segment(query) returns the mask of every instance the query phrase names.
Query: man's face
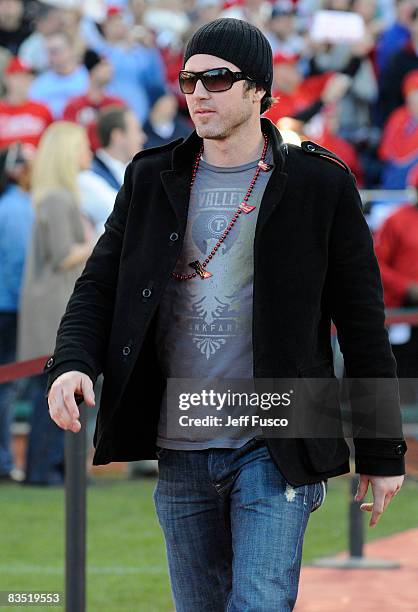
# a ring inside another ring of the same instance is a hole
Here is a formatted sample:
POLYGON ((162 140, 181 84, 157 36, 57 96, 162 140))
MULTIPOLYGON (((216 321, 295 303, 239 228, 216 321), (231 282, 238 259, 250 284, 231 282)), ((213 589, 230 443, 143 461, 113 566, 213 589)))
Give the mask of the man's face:
MULTIPOLYGON (((255 89, 245 90, 245 81, 238 81, 233 84, 231 89, 223 92, 207 92, 200 79, 196 84, 194 93, 185 95, 189 112, 199 137, 209 139, 225 139, 242 126, 250 121, 255 115, 260 116, 260 96, 255 89)), ((196 72, 222 67, 226 67, 235 72, 239 72, 240 68, 233 64, 215 56, 203 54, 196 54, 189 58, 185 65, 184 70, 196 72)))
POLYGON ((366 23, 369 23, 374 17, 376 13, 376 0, 355 0, 353 8, 354 11, 359 14, 363 17, 366 23))
POLYGON ((150 117, 151 120, 156 123, 163 123, 172 121, 176 115, 178 110, 178 105, 177 100, 175 96, 171 94, 166 94, 158 99, 151 110, 150 117))
POLYGON ((2 27, 6 30, 12 30, 18 27, 21 22, 23 15, 23 2, 20 0, 0 0, 0 23, 2 27))
POLYGON ((223 6, 219 1, 219 4, 215 4, 204 6, 198 10, 198 19, 200 23, 208 23, 217 19, 220 15, 222 11, 223 6))
POLYGON ((131 11, 135 18, 139 21, 141 20, 145 11, 147 7, 145 0, 130 0, 129 5, 131 11))
POLYGON ((121 14, 117 14, 107 18, 103 25, 103 30, 105 38, 110 42, 115 42, 124 40, 128 34, 128 27, 126 22, 121 14))
POLYGON ((277 16, 271 19, 270 24, 270 30, 280 38, 285 38, 295 33, 295 19, 293 14, 291 13, 277 16))
POLYGON ((275 89, 283 92, 290 93, 294 91, 304 79, 299 71, 297 63, 280 63, 280 62, 274 65, 273 74, 273 80, 275 89))
POLYGON ((414 40, 418 40, 418 16, 416 19, 412 20, 411 19, 410 27, 411 35, 414 40))
POLYGON ((398 17, 398 21, 404 24, 409 24, 411 15, 413 8, 413 4, 412 0, 399 0, 396 4, 396 9, 398 17))
POLYGON ((63 35, 55 35, 48 38, 46 44, 50 68, 57 73, 64 72, 73 61, 74 55, 69 43, 63 35))
POLYGON ((27 98, 28 92, 33 79, 32 74, 23 72, 18 72, 3 76, 4 80, 8 94, 12 97, 23 99, 27 98))
POLYGON ((113 75, 113 71, 112 66, 107 59, 103 58, 100 62, 93 67, 90 73, 91 78, 94 83, 100 86, 104 86, 108 84, 111 80, 113 75))
POLYGON ((146 136, 136 116, 133 112, 130 111, 125 114, 125 129, 123 132, 119 132, 122 147, 125 154, 125 161, 127 162, 131 160, 134 155, 143 149, 143 146, 146 140, 146 136))
POLYGON ((60 11, 55 9, 51 9, 43 16, 38 19, 36 25, 36 29, 45 36, 48 36, 56 32, 63 30, 62 25, 62 20, 60 15, 60 11))
POLYGON ((406 100, 408 108, 411 113, 415 118, 418 117, 418 89, 414 89, 407 94, 406 100))

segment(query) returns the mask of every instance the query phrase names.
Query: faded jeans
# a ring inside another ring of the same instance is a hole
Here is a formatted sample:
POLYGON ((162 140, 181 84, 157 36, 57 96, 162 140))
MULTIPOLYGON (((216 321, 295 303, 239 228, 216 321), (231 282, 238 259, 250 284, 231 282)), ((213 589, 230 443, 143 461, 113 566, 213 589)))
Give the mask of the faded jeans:
POLYGON ((159 477, 153 496, 158 518, 165 537, 170 580, 176 612, 284 612, 293 610, 297 596, 304 535, 310 514, 324 504, 327 488, 327 481, 293 487, 287 482, 271 458, 265 441, 253 439, 238 449, 175 450, 159 449, 159 477))

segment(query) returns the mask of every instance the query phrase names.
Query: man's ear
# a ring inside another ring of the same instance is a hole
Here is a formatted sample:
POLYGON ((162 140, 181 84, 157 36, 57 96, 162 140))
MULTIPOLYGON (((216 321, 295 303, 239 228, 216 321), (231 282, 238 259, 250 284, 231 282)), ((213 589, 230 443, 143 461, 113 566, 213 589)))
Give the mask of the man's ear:
POLYGON ((262 85, 256 85, 255 92, 255 93, 257 97, 257 101, 260 102, 266 93, 266 91, 263 87, 262 85))

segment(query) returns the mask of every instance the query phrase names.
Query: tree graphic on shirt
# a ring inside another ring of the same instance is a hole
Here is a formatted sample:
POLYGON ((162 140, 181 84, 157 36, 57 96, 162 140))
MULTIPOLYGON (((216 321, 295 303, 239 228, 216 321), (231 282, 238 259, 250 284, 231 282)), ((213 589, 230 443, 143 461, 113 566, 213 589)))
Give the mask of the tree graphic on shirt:
MULTIPOLYGON (((192 307, 193 312, 207 325, 212 325, 213 322, 230 314, 233 309, 234 295, 224 296, 228 301, 224 301, 213 295, 202 297, 199 301, 194 303, 192 307)), ((222 346, 226 344, 227 338, 210 333, 193 338, 193 342, 198 350, 209 360, 222 346)))

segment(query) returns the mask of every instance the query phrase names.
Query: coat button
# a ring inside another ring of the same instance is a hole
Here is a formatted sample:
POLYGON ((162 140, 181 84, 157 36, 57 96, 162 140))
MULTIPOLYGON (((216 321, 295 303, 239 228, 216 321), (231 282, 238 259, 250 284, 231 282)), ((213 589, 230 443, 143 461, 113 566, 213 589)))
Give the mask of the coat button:
POLYGON ((316 147, 312 144, 307 144, 306 146, 307 150, 311 151, 315 151, 316 149, 316 147))
POLYGON ((123 348, 122 352, 124 356, 128 356, 131 352, 131 348, 130 346, 127 346, 123 347, 123 348))
POLYGON ((170 240, 173 241, 177 241, 179 237, 178 233, 174 232, 170 235, 170 240))
POLYGON ((151 289, 147 288, 143 289, 142 293, 143 297, 148 298, 150 297, 152 292, 151 293, 151 289))
POLYGON ((46 365, 47 368, 53 367, 52 366, 54 363, 54 358, 52 357, 50 357, 47 362, 46 365))
POLYGON ((402 454, 404 449, 403 444, 400 444, 396 446, 395 449, 396 454, 402 454))

